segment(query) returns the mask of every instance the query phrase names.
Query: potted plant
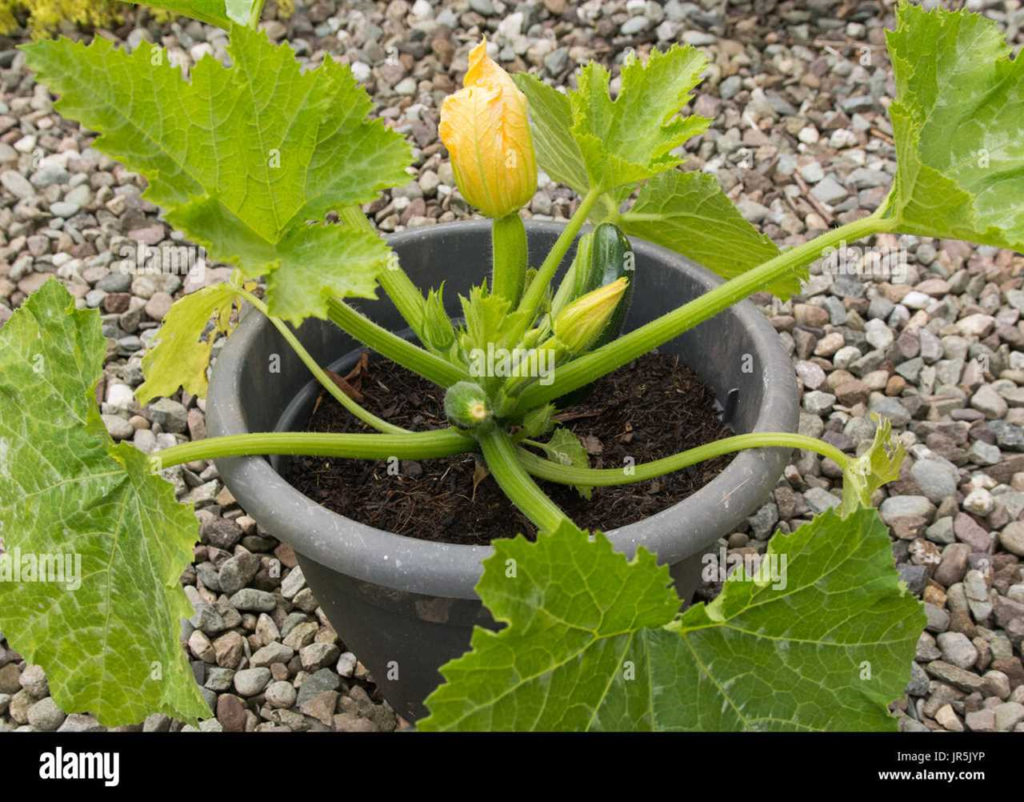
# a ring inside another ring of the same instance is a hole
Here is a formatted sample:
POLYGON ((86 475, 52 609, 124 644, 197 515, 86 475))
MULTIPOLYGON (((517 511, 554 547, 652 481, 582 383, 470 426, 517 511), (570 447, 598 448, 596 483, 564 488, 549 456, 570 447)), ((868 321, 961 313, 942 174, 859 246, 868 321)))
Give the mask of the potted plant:
POLYGON ((143 403, 179 391, 206 396, 208 363, 217 336, 231 334, 215 368, 208 409, 214 436, 146 456, 107 437, 92 396, 104 352, 99 323, 54 283, 42 287, 0 332, 5 402, 0 408, 0 529, 10 550, 81 554, 90 583, 84 598, 52 585, 0 584, 0 623, 18 650, 49 668, 54 698, 67 709, 92 711, 102 722, 134 721, 155 710, 190 719, 207 715, 178 644, 178 620, 193 614, 177 583, 197 538, 196 522, 159 474, 193 460, 216 460, 228 485, 271 534, 295 542, 310 580, 343 639, 354 644, 401 713, 415 717, 440 663, 462 651, 473 623, 472 651, 441 669, 446 682, 429 697, 423 729, 886 729, 895 726, 885 707, 904 687, 924 616, 894 572, 886 529, 871 506, 873 493, 898 475, 904 449, 881 419, 871 448, 856 456, 790 431, 795 411, 787 361, 745 298, 759 290, 791 295, 804 268, 829 248, 879 232, 910 232, 1019 248, 1024 238, 1017 209, 1018 154, 998 138, 1013 126, 1019 80, 997 28, 980 16, 901 6, 889 39, 899 94, 891 108, 900 168, 890 196, 876 212, 783 253, 750 227, 707 174, 681 172, 676 150, 708 122, 680 115, 705 64, 689 46, 626 61, 614 101, 605 68, 589 63, 566 96, 526 75, 513 80, 476 46, 464 87, 443 104, 441 130, 463 195, 492 221, 379 239, 357 205, 404 181, 409 149, 394 132, 368 118, 369 100, 346 69, 330 60, 304 74, 288 46, 274 46, 255 27, 261 3, 212 18, 231 30, 231 68, 204 57, 187 80, 147 43, 128 55, 98 38, 88 47, 61 40, 27 47, 29 64, 61 98, 58 110, 102 134, 96 145, 150 179, 147 197, 215 259, 237 265, 233 280, 187 295, 175 304, 144 364, 143 403), (299 493, 261 457, 282 454, 377 460, 425 460, 476 452, 490 475, 536 530, 536 537, 496 540, 491 551, 388 534, 329 512, 299 493), (582 442, 557 422, 557 413, 598 379, 660 347, 676 349, 723 398, 737 435, 646 463, 590 469, 582 442), (791 447, 818 452, 844 471, 843 499, 792 535, 775 537, 759 560, 730 574, 717 600, 681 611, 701 555, 771 488, 791 447), (664 512, 607 534, 578 528, 536 480, 589 489, 649 481, 715 456, 745 452, 706 489, 664 512), (356 358, 339 359, 358 342, 443 389, 445 425, 413 432, 364 407, 336 375, 356 358), (582 198, 566 227, 524 226, 519 211, 535 191, 537 163, 582 198), (298 432, 320 387, 373 433, 298 432), (106 614, 100 636, 81 643, 62 632, 98 609, 106 614), (373 297, 378 283, 390 301, 363 315, 348 299, 373 297), (809 664, 823 670, 824 682, 807 678, 809 664), (987 143, 984 169, 971 155, 987 143), (724 282, 670 252, 695 259, 724 282), (252 310, 232 334, 241 306, 252 310))

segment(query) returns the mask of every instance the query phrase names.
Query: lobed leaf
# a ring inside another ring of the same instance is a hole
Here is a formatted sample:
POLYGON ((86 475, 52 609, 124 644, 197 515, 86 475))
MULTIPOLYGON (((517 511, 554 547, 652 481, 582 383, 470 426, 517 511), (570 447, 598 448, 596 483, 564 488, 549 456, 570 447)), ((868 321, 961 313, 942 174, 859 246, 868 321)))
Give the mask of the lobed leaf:
POLYGON ((198 61, 188 81, 169 62, 164 51, 144 42, 130 55, 99 36, 87 47, 64 39, 25 46, 29 65, 61 97, 56 108, 64 115, 100 132, 96 147, 149 179, 146 198, 167 209, 167 219, 205 247, 213 259, 238 264, 247 278, 270 274, 269 311, 299 323, 306 316, 326 317, 324 292, 373 298, 374 279, 387 255, 382 246, 369 246, 365 234, 343 226, 310 226, 308 221, 322 221, 327 213, 374 199, 381 189, 406 182, 410 150, 399 134, 367 118, 372 102, 347 69, 328 57, 317 69, 304 72, 288 45, 272 45, 264 33, 233 25, 229 51, 233 64, 227 69, 209 55, 198 61), (309 269, 316 279, 296 275, 312 252, 319 258, 309 269))
POLYGON ((695 47, 675 45, 668 52, 653 50, 645 64, 635 59, 621 69, 621 91, 614 102, 609 95, 610 73, 601 65, 592 61, 580 71, 577 90, 569 96, 574 121, 572 131, 581 151, 592 185, 607 191, 643 180, 681 164, 683 160, 672 155, 671 151, 707 129, 710 121, 700 116, 679 117, 680 110, 692 99, 691 90, 696 86, 707 63, 705 57, 695 47))
POLYGON ((901 584, 893 563, 887 529, 873 509, 860 508, 844 520, 831 510, 790 535, 775 535, 764 559, 786 569, 778 573, 732 574, 714 603, 696 605, 677 616, 680 601, 669 584, 669 572, 641 547, 628 563, 601 533, 591 538, 571 525, 539 535, 535 544, 521 538, 497 541, 476 591, 498 622, 508 625, 498 633, 476 628, 469 653, 441 668, 446 682, 426 700, 431 715, 418 725, 425 730, 802 730, 895 730, 887 705, 904 691, 924 617, 920 605, 901 584))
POLYGON ((897 173, 886 210, 900 232, 925 236, 956 238, 1024 251, 1024 60, 1014 57, 996 22, 967 11, 926 10, 902 2, 897 11, 897 28, 886 35, 897 88, 897 99, 889 106, 898 156, 897 173))
POLYGON ((440 669, 447 681, 426 700, 432 715, 418 723, 419 730, 532 731, 649 730, 652 725, 644 630, 669 623, 677 612, 680 604, 666 567, 657 565, 653 555, 641 548, 631 563, 613 551, 610 542, 600 535, 595 539, 568 523, 554 533, 541 533, 534 544, 521 537, 497 541, 477 590, 496 620, 509 625, 498 633, 476 627, 472 637, 472 651, 440 669), (637 677, 627 679, 631 662, 637 664, 637 677))
POLYGON ((197 521, 190 507, 178 503, 171 485, 148 471, 148 458, 129 444, 113 445, 96 405, 95 388, 102 375, 105 344, 98 313, 76 310, 73 297, 54 279, 33 294, 0 331, 0 531, 6 552, 0 559, 0 625, 13 648, 31 662, 45 667, 53 700, 66 712, 90 712, 105 726, 137 723, 153 712, 191 721, 210 715, 180 643, 181 619, 192 616, 191 606, 180 585, 181 574, 192 561, 192 546, 199 538, 197 521), (31 565, 49 564, 53 572, 12 582, 16 564, 31 565))
MULTIPOLYGON (((649 240, 691 258, 727 280, 780 255, 777 247, 744 219, 710 174, 683 173, 673 168, 682 162, 669 151, 706 128, 707 121, 699 117, 677 118, 677 113, 686 104, 704 66, 703 57, 693 48, 674 48, 666 54, 655 51, 646 66, 635 62, 623 68, 623 85, 617 100, 608 97, 608 74, 600 65, 589 65, 581 74, 580 89, 566 95, 524 72, 514 78, 528 99, 535 146, 539 163, 552 179, 584 195, 595 185, 607 191, 604 206, 598 206, 591 217, 598 222, 629 196, 636 182, 642 182, 640 195, 631 210, 615 221, 626 233, 649 240)), ((765 288, 784 298, 799 292, 800 275, 793 275, 765 288)))

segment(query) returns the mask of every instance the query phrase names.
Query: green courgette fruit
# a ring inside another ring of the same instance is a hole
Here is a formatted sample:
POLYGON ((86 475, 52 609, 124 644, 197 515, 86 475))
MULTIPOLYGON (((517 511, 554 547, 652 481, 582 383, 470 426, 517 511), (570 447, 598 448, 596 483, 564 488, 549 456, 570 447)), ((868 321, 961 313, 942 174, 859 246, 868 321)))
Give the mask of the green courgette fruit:
MULTIPOLYGON (((610 223, 602 223, 592 232, 588 260, 577 262, 573 298, 577 298, 595 289, 610 284, 622 277, 628 278, 628 286, 605 330, 591 346, 591 351, 617 338, 622 334, 631 304, 635 282, 635 259, 629 240, 618 227, 610 223)), ((589 396, 593 389, 592 383, 567 394, 554 401, 557 407, 562 408, 581 403, 589 396)))
POLYGON ((618 227, 609 223, 601 223, 594 231, 590 245, 589 264, 580 264, 576 277, 576 285, 573 297, 578 298, 587 293, 610 284, 623 277, 628 279, 628 287, 607 327, 590 349, 596 349, 621 335, 627 318, 633 295, 635 264, 632 248, 628 239, 618 227))

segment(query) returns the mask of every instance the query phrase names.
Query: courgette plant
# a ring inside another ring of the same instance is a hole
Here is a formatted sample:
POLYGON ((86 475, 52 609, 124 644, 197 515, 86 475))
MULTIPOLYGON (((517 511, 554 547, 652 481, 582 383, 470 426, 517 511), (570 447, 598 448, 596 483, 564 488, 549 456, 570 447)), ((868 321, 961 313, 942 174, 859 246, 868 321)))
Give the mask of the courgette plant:
POLYGON ((178 582, 198 538, 197 521, 161 474, 183 463, 244 455, 292 454, 361 459, 428 459, 478 450, 506 495, 538 526, 538 537, 498 541, 477 589, 503 630, 474 632, 471 652, 442 669, 447 681, 430 698, 421 729, 894 729, 887 707, 904 689, 924 615, 894 571, 886 528, 871 505, 874 492, 897 476, 904 451, 883 419, 869 448, 854 458, 817 439, 789 433, 738 435, 628 470, 590 470, 580 442, 554 424, 555 403, 758 291, 793 295, 807 266, 829 248, 885 231, 961 239, 1020 250, 1024 241, 1024 86, 1021 69, 994 23, 978 15, 900 5, 888 42, 898 94, 889 108, 899 162, 891 193, 877 211, 782 253, 745 221, 709 174, 681 171, 680 145, 708 129, 708 119, 681 115, 707 62, 699 50, 679 46, 623 62, 619 95, 610 96, 608 70, 590 62, 565 95, 530 75, 509 76, 487 57, 485 44, 474 49, 465 85, 442 108, 441 130, 463 195, 494 222, 492 276, 460 300, 464 322, 453 324, 439 289, 414 286, 360 209, 385 189, 406 183, 412 151, 397 133, 369 117, 370 99, 346 67, 331 59, 305 72, 288 45, 272 45, 258 27, 259 1, 151 3, 228 29, 231 67, 206 56, 185 77, 160 48, 143 42, 130 54, 98 36, 87 46, 64 39, 24 46, 29 65, 59 97, 58 111, 100 134, 94 146, 149 179, 146 198, 161 207, 167 220, 218 261, 236 266, 233 279, 178 299, 145 359, 139 403, 184 391, 202 397, 215 338, 229 334, 244 304, 265 315, 330 394, 375 434, 264 433, 198 440, 147 455, 109 438, 94 401, 106 349, 97 313, 80 309, 56 281, 43 285, 0 332, 0 528, 7 550, 82 554, 84 578, 78 592, 47 583, 0 583, 0 625, 15 649, 46 668, 53 697, 66 711, 91 711, 104 724, 129 723, 157 711, 188 720, 209 716, 179 642, 179 621, 192 613, 178 582), (803 449, 833 460, 844 473, 842 505, 769 544, 768 555, 788 557, 788 586, 733 576, 715 601, 682 610, 666 569, 642 549, 628 562, 602 534, 580 531, 537 485, 536 478, 586 489, 644 481, 718 455, 765 446, 803 449), (448 429, 412 432, 376 417, 340 390, 305 351, 291 328, 309 318, 326 318, 378 353, 447 389, 448 429), (696 260, 726 279, 717 288, 627 333, 621 333, 634 271, 627 236, 650 240, 696 260), (581 197, 577 209, 539 266, 530 268, 520 210, 536 189, 537 165, 581 197), (473 354, 490 348, 551 359, 555 370, 544 377, 475 371, 473 354), (372 299, 379 284, 420 341, 403 340, 359 312, 350 299, 372 299), (579 236, 576 259, 559 283, 555 273, 579 236))

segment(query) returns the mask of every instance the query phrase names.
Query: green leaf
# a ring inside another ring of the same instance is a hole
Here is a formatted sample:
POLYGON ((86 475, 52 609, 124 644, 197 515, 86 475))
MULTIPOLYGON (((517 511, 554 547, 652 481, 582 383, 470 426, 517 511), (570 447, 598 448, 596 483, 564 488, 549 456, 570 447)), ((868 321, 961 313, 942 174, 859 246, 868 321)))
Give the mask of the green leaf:
POLYGON ((173 304, 158 333, 155 344, 143 357, 143 370, 147 380, 135 391, 139 403, 146 404, 154 398, 172 396, 182 386, 189 394, 205 398, 208 386, 206 373, 212 348, 218 334, 229 334, 233 327, 232 312, 241 303, 236 288, 232 283, 221 283, 182 297, 173 304))
POLYGON ((896 219, 898 231, 924 236, 956 238, 1024 251, 1024 59, 1011 59, 1012 51, 996 22, 969 12, 927 11, 908 4, 899 5, 897 29, 886 33, 898 94, 889 109, 897 149, 898 167, 886 214, 896 219))
POLYGON ((573 120, 569 97, 527 73, 521 72, 513 76, 519 88, 527 97, 535 151, 538 162, 552 180, 570 187, 582 196, 589 190, 589 178, 582 154, 571 132, 573 120))
POLYGON ((0 576, 41 558, 72 560, 62 581, 9 581, 0 581, 0 626, 14 649, 46 670, 53 699, 66 712, 91 712, 106 726, 137 723, 153 712, 191 721, 210 716, 180 643, 181 619, 192 616, 191 606, 180 586, 180 576, 192 560, 192 546, 199 538, 197 521, 191 509, 176 502, 172 485, 148 471, 148 458, 129 444, 113 445, 96 405, 95 388, 103 372, 105 342, 97 312, 76 310, 74 300, 58 282, 50 281, 28 299, 0 332, 0 530, 7 552, 0 560, 0 576))
POLYGON ((772 577, 771 572, 733 572, 716 601, 676 614, 681 602, 668 584, 668 571, 641 547, 631 563, 615 552, 602 534, 590 538, 569 525, 529 543, 522 538, 497 541, 476 591, 498 622, 508 625, 498 633, 475 629, 470 652, 440 669, 447 682, 426 700, 431 715, 418 725, 425 730, 718 730, 895 731, 895 723, 886 706, 904 690, 924 618, 920 604, 903 587, 894 568, 887 529, 874 510, 862 508, 844 520, 831 510, 790 535, 777 534, 770 542, 765 561, 785 569, 772 577))
POLYGON ((665 625, 676 615, 680 604, 666 567, 657 565, 654 556, 640 547, 632 563, 613 551, 610 542, 600 535, 594 540, 568 523, 554 533, 540 533, 535 544, 519 538, 494 541, 495 553, 487 561, 477 591, 496 620, 509 625, 497 633, 477 627, 472 635, 472 651, 440 669, 447 681, 426 700, 432 715, 417 724, 421 731, 452 730, 493 731, 563 730, 574 731, 651 729, 650 689, 647 683, 645 629, 665 625), (639 665, 636 679, 629 679, 627 660, 639 665))
MULTIPOLYGON (((726 279, 733 278, 779 255, 779 250, 769 238, 761 234, 747 222, 722 190, 714 177, 704 173, 673 170, 657 176, 643 186, 636 202, 629 212, 623 215, 619 224, 627 234, 645 239, 682 254, 726 279)), ((780 297, 786 298, 800 291, 800 275, 792 275, 767 288, 780 297)))
MULTIPOLYGON (((502 335, 507 321, 510 304, 506 298, 488 293, 486 287, 475 286, 471 288, 469 297, 459 296, 465 320, 464 349, 467 353, 475 348, 485 353, 489 344, 494 344, 495 348, 500 347, 503 340, 502 335)), ((484 377, 486 373, 478 373, 473 376, 484 377)))
MULTIPOLYGON (((557 427, 547 443, 532 443, 543 450, 549 460, 565 466, 580 468, 589 468, 590 464, 586 450, 578 437, 570 430, 564 427, 557 427)), ((593 487, 575 485, 576 490, 585 498, 590 499, 592 495, 593 487)))
POLYGON ((257 25, 265 0, 123 0, 123 2, 160 9, 191 18, 226 29, 230 29, 232 22, 251 27, 257 25))
POLYGON ((96 147, 146 176, 150 183, 145 197, 166 209, 167 219, 209 250, 211 258, 240 265, 247 278, 271 274, 268 304, 272 312, 297 322, 306 316, 326 317, 323 291, 373 298, 373 278, 381 264, 381 251, 368 245, 364 233, 342 226, 309 226, 308 221, 322 221, 327 213, 373 200, 381 189, 406 183, 411 151, 400 136, 380 122, 366 119, 372 104, 349 70, 328 57, 320 67, 304 73, 289 46, 271 44, 264 33, 234 25, 229 50, 233 65, 228 69, 208 55, 194 67, 189 82, 170 63, 164 51, 144 42, 131 55, 98 36, 88 47, 65 40, 40 42, 25 47, 29 63, 43 82, 62 96, 56 107, 65 116, 101 133, 96 147), (296 278, 312 252, 318 260, 308 267, 315 280, 296 278), (287 299, 275 298, 284 285, 289 290, 287 299))
POLYGON ((706 58, 693 47, 676 45, 667 52, 652 51, 646 63, 635 60, 621 69, 622 86, 618 97, 613 102, 609 93, 610 74, 604 67, 593 61, 580 71, 577 90, 569 96, 574 121, 572 132, 583 158, 592 186, 607 191, 646 179, 683 163, 670 152, 708 128, 709 120, 699 116, 679 117, 680 110, 692 99, 691 90, 696 86, 706 65, 706 58))
POLYGON ((886 483, 898 480, 900 476, 900 468, 906 453, 903 444, 899 439, 892 436, 892 425, 890 419, 872 413, 871 417, 877 426, 872 444, 868 450, 844 469, 842 503, 840 507, 840 515, 845 517, 861 507, 871 507, 871 494, 886 483))
POLYGON ((549 403, 527 412, 522 421, 522 428, 519 434, 521 438, 534 438, 545 435, 554 428, 555 424, 553 417, 556 411, 554 405, 549 403))
POLYGON ((789 535, 776 534, 769 543, 766 559, 785 566, 783 587, 764 576, 752 582, 741 572, 733 573, 713 603, 691 607, 671 626, 652 640, 652 667, 657 727, 663 730, 896 731, 896 723, 886 706, 904 692, 924 618, 920 603, 907 592, 894 568, 888 530, 873 509, 862 508, 844 520, 831 509, 789 535))

